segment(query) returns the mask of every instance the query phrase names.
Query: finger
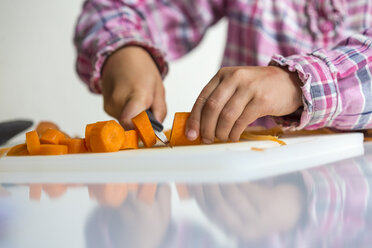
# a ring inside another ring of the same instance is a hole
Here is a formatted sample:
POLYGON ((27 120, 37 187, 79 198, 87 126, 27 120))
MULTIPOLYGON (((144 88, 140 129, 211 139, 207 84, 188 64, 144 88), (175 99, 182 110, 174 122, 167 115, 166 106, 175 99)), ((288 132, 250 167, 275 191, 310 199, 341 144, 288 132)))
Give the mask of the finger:
POLYGON ((241 135, 247 126, 258 118, 261 117, 260 114, 262 105, 261 107, 254 99, 251 101, 246 105, 244 110, 240 117, 236 120, 232 129, 229 135, 230 140, 235 141, 239 141, 241 135))
POLYGON ((206 101, 210 95, 218 85, 220 81, 220 77, 216 74, 204 88, 197 99, 193 107, 187 122, 185 133, 188 139, 190 140, 194 140, 199 136, 200 128, 200 119, 202 110, 204 105, 206 101))
POLYGON ((167 112, 167 108, 165 100, 165 91, 163 86, 161 82, 157 87, 155 91, 154 100, 152 104, 151 109, 155 117, 158 121, 162 123, 164 120, 166 116, 167 112))
POLYGON ((238 89, 226 104, 222 110, 219 116, 217 124, 215 133, 217 138, 222 141, 226 141, 229 139, 229 135, 236 121, 241 115, 243 112, 245 107, 250 100, 251 97, 248 91, 242 89, 238 89))
POLYGON ((125 104, 123 109, 121 113, 119 121, 123 126, 125 128, 132 129, 133 125, 131 119, 137 115, 141 112, 149 108, 150 107, 153 100, 153 97, 149 97, 147 93, 145 92, 139 92, 141 93, 136 92, 138 93, 133 93, 129 98, 127 103, 125 104))
POLYGON ((121 90, 120 88, 115 90, 107 88, 102 88, 102 91, 104 107, 105 112, 111 116, 119 120, 120 118, 121 113, 122 109, 128 98, 130 93, 128 90, 121 90))
POLYGON ((236 89, 234 82, 228 79, 224 79, 220 83, 210 95, 204 105, 202 110, 200 122, 200 134, 204 143, 211 143, 214 141, 217 122, 221 111, 234 93, 236 89))

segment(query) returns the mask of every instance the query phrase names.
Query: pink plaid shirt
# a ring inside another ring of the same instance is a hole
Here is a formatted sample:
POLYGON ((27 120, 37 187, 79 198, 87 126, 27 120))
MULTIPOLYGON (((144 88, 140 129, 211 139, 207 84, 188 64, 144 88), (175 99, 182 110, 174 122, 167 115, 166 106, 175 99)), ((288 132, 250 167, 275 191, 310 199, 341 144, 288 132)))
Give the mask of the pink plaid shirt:
POLYGON ((167 62, 181 57, 198 45, 208 28, 223 18, 228 18, 228 33, 222 66, 265 65, 272 63, 287 67, 292 71, 296 71, 303 82, 303 101, 304 105, 299 123, 289 123, 299 128, 314 129, 327 126, 345 130, 372 128, 372 87, 371 83, 372 55, 372 2, 368 0, 115 0, 87 0, 84 5, 76 29, 75 44, 78 52, 77 71, 93 92, 100 93, 100 75, 102 66, 106 58, 119 48, 129 44, 135 44, 144 47, 154 58, 163 76, 167 73, 167 62))

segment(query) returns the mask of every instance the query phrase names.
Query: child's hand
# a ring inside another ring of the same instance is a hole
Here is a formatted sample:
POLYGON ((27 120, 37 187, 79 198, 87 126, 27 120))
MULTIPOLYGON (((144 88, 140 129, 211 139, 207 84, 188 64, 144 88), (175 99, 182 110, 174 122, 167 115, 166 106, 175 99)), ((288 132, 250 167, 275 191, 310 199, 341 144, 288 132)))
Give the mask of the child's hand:
POLYGON ((212 143, 215 137, 225 142, 229 139, 233 141, 238 141, 241 134, 247 126, 258 118, 266 115, 279 116, 290 114, 297 110, 302 104, 302 100, 301 81, 296 73, 289 72, 282 68, 273 66, 261 67, 250 67, 229 67, 220 69, 218 73, 212 78, 202 91, 194 105, 187 124, 186 133, 187 137, 191 140, 195 139, 200 134, 204 143, 212 143))
POLYGON ((117 51, 109 57, 103 68, 102 77, 102 92, 104 100, 104 108, 107 113, 117 119, 126 128, 133 128, 131 119, 142 111, 151 107, 155 117, 162 122, 166 115, 165 91, 163 85, 161 76, 155 63, 147 51, 142 48, 134 46, 128 46, 117 51))

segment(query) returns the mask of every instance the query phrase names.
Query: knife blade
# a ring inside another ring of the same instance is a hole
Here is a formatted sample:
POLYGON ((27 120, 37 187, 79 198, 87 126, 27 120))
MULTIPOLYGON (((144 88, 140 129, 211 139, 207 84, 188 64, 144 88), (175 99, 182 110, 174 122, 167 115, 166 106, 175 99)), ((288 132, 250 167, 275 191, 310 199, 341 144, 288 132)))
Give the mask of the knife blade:
POLYGON ((170 144, 169 143, 169 141, 163 132, 164 127, 163 126, 154 116, 151 110, 149 108, 146 112, 148 116, 152 126, 154 130, 154 132, 157 137, 160 141, 166 145, 170 144))

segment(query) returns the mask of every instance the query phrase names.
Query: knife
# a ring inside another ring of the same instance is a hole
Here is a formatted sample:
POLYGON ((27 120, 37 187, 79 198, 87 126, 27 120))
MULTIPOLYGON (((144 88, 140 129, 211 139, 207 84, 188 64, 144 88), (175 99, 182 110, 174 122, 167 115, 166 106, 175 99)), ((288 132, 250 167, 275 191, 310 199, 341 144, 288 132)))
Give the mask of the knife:
POLYGON ((33 122, 29 120, 16 120, 12 121, 9 121, 0 123, 0 145, 2 145, 6 143, 9 140, 21 132, 27 129, 32 126, 33 122))
POLYGON ((146 112, 148 116, 155 133, 155 134, 160 141, 166 145, 170 144, 169 143, 169 141, 163 132, 162 132, 164 128, 162 124, 158 121, 157 121, 152 112, 149 108, 146 112))

